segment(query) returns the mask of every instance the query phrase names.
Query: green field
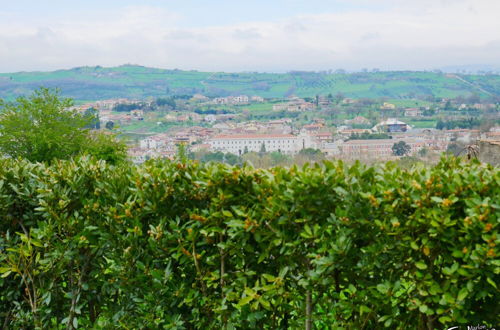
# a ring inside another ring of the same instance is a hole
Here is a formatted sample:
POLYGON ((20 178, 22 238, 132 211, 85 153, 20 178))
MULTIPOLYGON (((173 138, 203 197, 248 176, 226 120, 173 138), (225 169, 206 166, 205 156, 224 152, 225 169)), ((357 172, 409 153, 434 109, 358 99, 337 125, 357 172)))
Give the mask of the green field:
MULTIPOLYGON (((49 72, 0 73, 0 97, 9 100, 21 95, 29 93, 40 86, 60 88, 63 95, 74 98, 77 102, 84 100, 89 101, 121 97, 142 99, 173 95, 190 95, 198 93, 213 97, 242 94, 249 95, 257 95, 267 98, 279 98, 295 95, 302 97, 343 93, 346 97, 359 98, 363 97, 376 98, 383 97, 413 103, 407 100, 420 96, 452 97, 469 95, 475 93, 482 96, 500 95, 500 75, 451 75, 429 72, 414 72, 406 71, 336 74, 293 71, 285 74, 267 73, 217 73, 159 69, 128 65, 110 68, 96 67, 85 67, 49 72)), ((415 104, 404 104, 410 106, 415 104)))
POLYGON ((435 128, 436 126, 437 120, 406 120, 407 123, 415 128, 435 128))

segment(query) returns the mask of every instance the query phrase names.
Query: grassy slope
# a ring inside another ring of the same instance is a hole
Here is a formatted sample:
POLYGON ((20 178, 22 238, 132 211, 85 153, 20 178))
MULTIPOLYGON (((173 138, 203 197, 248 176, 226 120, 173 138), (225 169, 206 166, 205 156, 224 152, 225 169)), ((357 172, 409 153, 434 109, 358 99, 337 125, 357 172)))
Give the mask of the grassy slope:
POLYGON ((293 94, 304 97, 309 96, 341 93, 349 97, 384 97, 396 99, 402 99, 417 95, 433 95, 443 97, 451 97, 476 93, 485 96, 488 95, 473 86, 478 86, 492 94, 500 94, 500 75, 488 76, 470 75, 461 77, 473 85, 468 84, 453 77, 442 74, 427 72, 388 72, 341 74, 325 74, 309 72, 295 72, 284 74, 262 73, 214 73, 191 71, 167 70, 128 65, 112 68, 86 67, 48 72, 24 72, 8 74, 0 74, 0 97, 8 99, 27 93, 40 86, 61 88, 63 95, 79 100, 95 100, 119 97, 138 98, 156 97, 177 94, 187 94, 200 93, 211 96, 221 96, 238 94, 255 95, 266 97, 283 97, 293 94))

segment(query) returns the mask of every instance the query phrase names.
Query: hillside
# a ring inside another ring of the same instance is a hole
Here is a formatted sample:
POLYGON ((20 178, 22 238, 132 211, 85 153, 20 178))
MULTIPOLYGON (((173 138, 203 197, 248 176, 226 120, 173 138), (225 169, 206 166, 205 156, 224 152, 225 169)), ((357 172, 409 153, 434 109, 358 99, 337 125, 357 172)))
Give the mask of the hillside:
POLYGON ((129 65, 110 68, 96 67, 81 67, 68 70, 61 70, 50 72, 25 72, 0 74, 0 98, 9 99, 25 94, 40 86, 61 88, 63 95, 82 101, 86 101, 122 97, 135 98, 139 99, 177 94, 190 94, 199 93, 211 96, 223 96, 239 94, 256 95, 267 97, 285 97, 292 94, 304 97, 308 96, 343 93, 346 97, 376 97, 405 98, 423 95, 432 95, 440 97, 451 97, 476 93, 483 96, 500 95, 500 75, 462 75, 425 72, 411 72, 407 71, 354 73, 325 73, 293 71, 285 74, 269 73, 217 73, 160 69, 129 65))

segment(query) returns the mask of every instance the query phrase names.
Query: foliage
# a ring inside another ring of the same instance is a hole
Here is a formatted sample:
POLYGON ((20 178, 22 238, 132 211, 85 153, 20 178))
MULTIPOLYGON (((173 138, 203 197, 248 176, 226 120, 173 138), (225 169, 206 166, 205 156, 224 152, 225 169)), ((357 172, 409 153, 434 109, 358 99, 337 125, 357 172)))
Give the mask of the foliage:
POLYGON ((131 104, 125 103, 119 103, 115 105, 112 110, 118 112, 130 112, 130 111, 144 108, 144 104, 140 103, 129 103, 131 104))
POLYGON ((386 327, 397 329, 431 329, 470 324, 495 325, 499 312, 499 268, 500 170, 474 161, 469 163, 445 158, 436 167, 418 167, 404 171, 391 162, 377 167, 326 162, 321 166, 264 170, 215 164, 151 161, 139 167, 124 163, 117 166, 85 157, 77 160, 54 162, 51 166, 7 159, 0 160, 0 316, 7 328, 144 328, 201 329, 240 328, 277 329, 300 328, 308 321, 318 328, 372 329, 386 327))
POLYGON ((66 110, 73 105, 71 100, 60 98, 58 90, 53 92, 45 88, 41 88, 28 97, 21 96, 14 102, 1 102, 0 107, 2 114, 0 118, 0 152, 15 158, 20 157, 35 161, 47 161, 70 157, 79 153, 86 140, 87 132, 84 128, 91 122, 91 116, 83 116, 75 112, 66 110))
POLYGON ((83 114, 68 110, 72 105, 72 100, 61 98, 57 90, 53 91, 46 88, 39 88, 30 97, 21 96, 14 102, 0 102, 0 141, 0 153, 13 158, 24 158, 33 162, 52 161, 56 159, 67 159, 79 154, 85 153, 97 156, 99 158, 113 162, 125 159, 126 152, 125 145, 115 139, 113 135, 105 135, 95 132, 90 132, 89 128, 98 128, 97 120, 94 109, 89 109, 83 114))
POLYGON ((424 147, 418 151, 418 156, 423 157, 427 156, 429 153, 429 149, 426 147, 424 147))
POLYGON ((458 156, 460 152, 464 149, 466 145, 462 143, 461 143, 453 142, 455 143, 450 143, 447 147, 447 153, 452 154, 450 155, 458 156))
POLYGON ((439 120, 436 124, 436 129, 449 129, 447 130, 454 129, 471 129, 479 126, 481 123, 479 119, 471 118, 467 118, 469 119, 455 120, 445 121, 439 120))
POLYGON ((169 107, 172 109, 176 109, 176 103, 174 99, 175 98, 169 97, 171 98, 158 98, 155 100, 155 104, 160 107, 168 106, 169 107))
POLYGON ((128 148, 122 139, 118 139, 115 134, 107 133, 96 133, 94 134, 89 134, 85 148, 83 152, 99 159, 104 160, 112 164, 117 164, 117 163, 126 161, 128 156, 127 153, 128 148))
POLYGON ((207 152, 196 154, 192 158, 200 161, 204 163, 214 162, 219 163, 223 163, 231 165, 241 164, 241 158, 231 153, 225 153, 218 151, 215 152, 207 152))
POLYGON ((394 155, 399 156, 404 156, 410 153, 411 151, 411 146, 409 145, 404 141, 399 141, 401 142, 394 143, 394 144, 392 147, 392 151, 394 155))
POLYGON ((107 121, 105 125, 105 128, 109 130, 112 130, 113 129, 115 125, 113 121, 107 121))
POLYGON ((84 127, 86 128, 93 129, 100 129, 100 124, 99 113, 97 109, 93 108, 86 109, 83 116, 88 120, 88 124, 84 127))
POLYGON ((300 150, 298 154, 298 156, 302 156, 306 158, 307 160, 312 161, 319 161, 325 159, 325 156, 321 150, 312 148, 305 148, 301 150, 300 150))

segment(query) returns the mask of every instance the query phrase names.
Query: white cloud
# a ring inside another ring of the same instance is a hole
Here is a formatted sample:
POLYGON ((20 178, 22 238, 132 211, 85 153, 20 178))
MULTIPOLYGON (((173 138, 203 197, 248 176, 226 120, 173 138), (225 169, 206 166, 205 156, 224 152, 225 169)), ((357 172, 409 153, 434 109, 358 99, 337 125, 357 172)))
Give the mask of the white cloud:
MULTIPOLYGON (((384 69, 427 69, 450 65, 473 64, 500 64, 500 22, 497 17, 500 7, 500 1, 478 0, 380 0, 386 6, 379 10, 355 10, 317 15, 302 15, 284 20, 238 24, 231 26, 210 26, 202 28, 179 28, 181 16, 159 8, 144 6, 128 7, 115 13, 105 12, 98 14, 54 21, 38 19, 29 23, 0 12, 0 18, 7 16, 11 19, 0 20, 0 72, 40 69, 46 70, 85 65, 103 65, 108 66, 130 63, 169 68, 236 71, 247 70, 256 71, 318 70, 336 68, 358 69, 364 67, 378 67, 384 69)), ((366 0, 353 0, 359 3, 373 3, 366 0)))

